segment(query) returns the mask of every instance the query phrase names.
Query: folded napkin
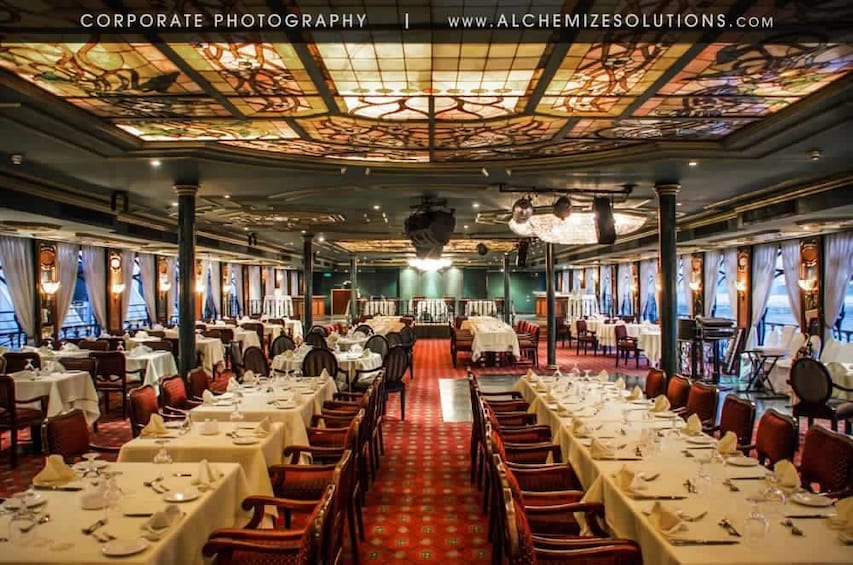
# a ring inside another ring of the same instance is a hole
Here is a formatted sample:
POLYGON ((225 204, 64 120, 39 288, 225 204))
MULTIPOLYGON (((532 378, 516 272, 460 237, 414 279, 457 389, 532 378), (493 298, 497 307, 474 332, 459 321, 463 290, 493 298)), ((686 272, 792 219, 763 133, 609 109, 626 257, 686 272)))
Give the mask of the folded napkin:
POLYGON ((213 404, 216 400, 216 398, 214 394, 209 390, 204 390, 202 394, 202 397, 204 404, 213 404))
MULTIPOLYGON (((106 338, 113 337, 108 332, 104 331, 102 331, 99 336, 101 338, 106 338)), ((87 341, 96 341, 96 338, 93 336, 86 336, 84 339, 87 341)))
POLYGON ((593 439, 590 448, 590 453, 593 459, 610 459, 615 457, 615 450, 610 446, 603 443, 597 439, 593 439))
POLYGON ((144 356, 153 352, 151 348, 145 345, 138 345, 131 350, 128 354, 131 358, 138 358, 144 356))
POLYGON ((532 380, 536 380, 537 376, 533 370, 529 368, 525 376, 528 379, 532 380))
POLYGON ((69 466, 64 463, 62 456, 58 454, 47 456, 45 466, 32 480, 33 484, 37 486, 44 485, 56 485, 72 481, 78 478, 76 473, 69 466))
POLYGON ((235 392, 239 390, 240 390, 240 385, 236 379, 237 378, 231 377, 228 382, 226 387, 226 391, 229 392, 235 392))
POLYGON ((658 500, 654 505, 649 516, 649 521, 655 528, 663 533, 668 534, 674 533, 681 529, 683 525, 681 519, 676 513, 664 508, 658 500))
POLYGON ((625 492, 635 490, 637 477, 635 472, 627 468, 624 464, 619 471, 615 474, 614 479, 617 486, 625 492))
POLYGON ((666 396, 660 395, 654 399, 654 404, 651 410, 653 412, 664 412, 670 409, 671 406, 669 401, 666 396))
POLYGON ((644 394, 641 388, 637 384, 631 391, 628 397, 629 400, 641 400, 644 398, 644 394))
POLYGON ((795 467, 792 462, 786 459, 775 462, 773 469, 776 480, 778 486, 784 489, 796 489, 801 486, 800 477, 795 467))
POLYGON ((206 459, 204 459, 199 462, 199 466, 196 475, 192 480, 192 484, 207 487, 224 475, 216 466, 210 464, 210 462, 206 459))
POLYGON ((326 380, 330 379, 330 376, 327 370, 324 368, 321 373, 320 376, 320 378, 326 380))
POLYGON ((609 373, 605 370, 601 370, 597 376, 598 380, 602 382, 608 382, 609 380, 609 373))
POLYGON ((614 383, 617 389, 622 390, 626 389, 626 385, 624 379, 620 376, 614 383))
POLYGON ((156 413, 151 415, 149 422, 140 432, 141 437, 146 437, 162 435, 168 433, 164 423, 163 417, 159 414, 156 413))
POLYGON ((22 370, 18 371, 8 374, 15 380, 31 380, 36 378, 36 372, 29 370, 22 370))
POLYGON ((252 370, 246 370, 243 374, 243 383, 249 384, 254 383, 257 379, 257 378, 252 370))
POLYGON ((42 372, 45 373, 52 374, 50 373, 62 372, 66 369, 59 362, 51 360, 42 360, 42 372))
POLYGON ((214 325, 218 326, 222 326, 226 325, 224 320, 216 320, 214 324, 214 325))
POLYGON ((160 324, 156 324, 152 325, 152 330, 159 331, 165 330, 164 329, 164 327, 160 324))
POLYGON ((285 350, 283 354, 284 358, 289 360, 293 358, 294 356, 294 351, 292 350, 285 350))
POLYGON ((61 351, 70 352, 74 352, 79 351, 79 347, 76 344, 68 342, 62 345, 61 350, 61 351))
POLYGON ((737 450, 737 435, 732 431, 728 431, 718 443, 717 450, 723 456, 734 454, 737 450))
POLYGON ((170 527, 181 517, 182 513, 179 507, 175 504, 171 504, 166 507, 164 511, 160 511, 153 514, 143 525, 143 529, 150 530, 164 530, 170 527))
POLYGON ((685 432, 687 435, 694 436, 698 435, 702 433, 702 424, 697 414, 691 414, 688 418, 686 424, 685 432))
POLYGON ((585 437, 589 434, 589 430, 585 423, 579 418, 574 418, 572 422, 571 428, 571 432, 574 437, 578 437, 580 438, 585 437))
POLYGON ((266 437, 270 433, 271 429, 271 422, 268 416, 262 419, 254 429, 254 434, 259 437, 266 437))
POLYGON ((365 358, 369 358, 372 352, 370 349, 364 349, 361 354, 362 357, 365 358))
POLYGON ((832 528, 844 530, 849 535, 853 535, 853 497, 850 497, 837 501, 835 505, 836 511, 836 515, 830 518, 829 521, 832 528))
POLYGON ((81 507, 86 510, 94 510, 102 508, 106 505, 105 496, 104 496, 107 489, 107 483, 102 481, 99 485, 93 488, 86 489, 81 496, 81 507))
POLYGON ((142 330, 140 330, 136 332, 135 337, 138 338, 147 338, 150 336, 149 335, 146 331, 142 330))

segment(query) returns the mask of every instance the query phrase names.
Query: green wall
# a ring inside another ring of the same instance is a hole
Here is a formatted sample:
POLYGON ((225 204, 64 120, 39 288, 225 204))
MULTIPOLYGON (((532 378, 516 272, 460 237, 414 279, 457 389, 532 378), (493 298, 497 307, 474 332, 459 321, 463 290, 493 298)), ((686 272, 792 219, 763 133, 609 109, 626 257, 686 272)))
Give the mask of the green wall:
MULTIPOLYGON (((510 297, 517 314, 535 314, 535 297, 532 292, 545 290, 545 277, 543 272, 510 272, 510 297)), ((503 281, 503 273, 499 271, 487 271, 488 298, 496 298, 503 297, 504 292, 503 281)))

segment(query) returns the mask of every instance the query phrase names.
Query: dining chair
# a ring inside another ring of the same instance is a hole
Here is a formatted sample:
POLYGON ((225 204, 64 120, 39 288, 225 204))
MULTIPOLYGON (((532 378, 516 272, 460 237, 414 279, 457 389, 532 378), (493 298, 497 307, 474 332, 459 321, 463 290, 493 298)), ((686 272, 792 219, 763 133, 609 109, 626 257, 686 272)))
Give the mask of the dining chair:
POLYGON ((164 339, 160 339, 159 341, 147 341, 144 345, 148 347, 154 351, 166 351, 171 353, 172 349, 172 344, 168 341, 164 339))
POLYGON ((274 358, 288 350, 292 351, 296 349, 295 341, 289 336, 282 333, 272 341, 270 348, 270 358, 274 358))
POLYGON ((359 324, 355 329, 355 333, 361 333, 367 336, 372 336, 374 333, 374 329, 370 325, 366 324, 359 324))
POLYGON ((243 374, 246 369, 241 348, 241 343, 234 341, 226 348, 231 361, 231 371, 238 382, 242 381, 243 374))
POLYGON ((700 382, 694 382, 690 386, 686 403, 683 408, 674 410, 686 420, 689 416, 696 414, 702 423, 703 430, 712 431, 715 427, 716 417, 719 395, 719 389, 713 385, 700 382))
POLYGON ((616 365, 618 368, 619 362, 620 354, 624 354, 625 365, 627 365, 630 354, 634 354, 636 368, 639 368, 640 352, 637 339, 633 337, 629 337, 627 333, 627 327, 623 324, 616 324, 613 328, 616 345, 616 365))
POLYGON ((7 374, 25 370, 28 363, 34 368, 41 368, 41 360, 40 355, 36 352, 31 352, 27 351, 23 352, 10 352, 3 354, 6 364, 5 371, 7 374))
POLYGON ((203 368, 199 366, 190 371, 187 378, 188 394, 194 398, 202 398, 205 390, 210 390, 211 378, 203 368))
POLYGON ((112 393, 120 393, 122 401, 122 418, 127 417, 127 394, 130 388, 144 381, 145 367, 129 372, 126 367, 126 357, 124 352, 118 351, 92 351, 89 356, 95 359, 96 367, 95 380, 94 384, 97 391, 103 395, 105 408, 104 414, 109 414, 109 398, 112 393))
POLYGON ((270 376, 269 363, 261 348, 255 346, 251 346, 243 349, 243 360, 244 370, 253 372, 257 378, 257 376, 270 376))
POLYGON ((79 349, 94 351, 109 351, 109 342, 105 340, 90 340, 84 339, 79 341, 77 345, 79 349))
POLYGON ((686 377, 677 374, 672 376, 666 386, 666 396, 669 401, 672 411, 686 406, 689 397, 691 386, 690 380, 686 377))
POLYGON ((402 345, 403 341, 400 332, 388 332, 385 337, 388 342, 390 348, 395 346, 402 345))
POLYGON ((798 425, 796 419, 773 408, 769 408, 762 414, 757 427, 755 439, 755 444, 746 446, 747 450, 755 449, 757 457, 762 464, 771 467, 778 461, 785 459, 793 461, 798 445, 798 425))
POLYGON ((324 337, 328 337, 329 333, 325 326, 317 325, 313 325, 309 330, 309 334, 313 333, 317 333, 324 337))
POLYGON ((31 437, 33 442, 33 446, 37 451, 41 449, 41 436, 38 431, 42 421, 46 416, 48 404, 48 396, 44 395, 23 399, 16 399, 15 382, 14 378, 8 375, 0 375, 0 432, 10 431, 10 445, 9 450, 10 464, 13 469, 17 467, 18 461, 17 449, 18 445, 18 430, 30 428, 31 437), (37 409, 28 405, 38 403, 37 409))
POLYGON ((156 413, 163 415, 160 411, 158 397, 154 387, 150 385, 144 385, 130 391, 127 396, 129 407, 131 432, 133 437, 139 436, 140 432, 149 422, 151 416, 156 413))
POLYGON ((655 368, 650 368, 647 374, 644 387, 644 394, 647 399, 652 399, 665 394, 666 390, 666 376, 663 371, 655 368))
POLYGON ((595 332, 588 329, 586 320, 577 320, 575 324, 577 332, 576 343, 576 355, 580 355, 580 349, 582 345, 585 356, 587 353, 587 348, 591 345, 595 357, 597 354, 598 344, 598 340, 595 332))
POLYGON ((319 377, 325 369, 328 374, 334 379, 338 373, 338 362, 333 352, 324 348, 314 348, 307 353, 303 359, 301 370, 303 377, 319 377))
POLYGON ((729 431, 734 432, 738 439, 739 450, 751 444, 756 412, 756 407, 753 401, 730 393, 725 397, 721 411, 719 424, 716 428, 721 438, 729 431))
POLYGON ((304 343, 310 345, 316 349, 328 349, 328 345, 326 339, 324 335, 318 332, 312 331, 307 334, 304 338, 304 343))
POLYGON ((78 408, 71 411, 47 418, 41 426, 41 434, 45 455, 60 454, 67 463, 72 463, 86 453, 95 451, 106 453, 119 453, 119 447, 92 444, 84 412, 78 408))
POLYGON ((539 366, 538 347, 539 338, 541 329, 539 325, 531 324, 528 328, 528 332, 519 336, 518 341, 521 356, 531 360, 532 364, 537 367, 539 366))
POLYGON ((400 331, 401 343, 400 345, 405 349, 408 355, 408 362, 410 375, 410 379, 414 381, 413 366, 413 351, 416 341, 416 337, 413 328, 409 326, 404 326, 400 331))
POLYGON ((159 404, 164 413, 174 414, 180 416, 186 416, 188 411, 200 405, 203 401, 198 397, 191 399, 188 394, 185 381, 180 375, 173 375, 161 378, 159 382, 159 404))
POLYGON ((805 436, 800 467, 801 481, 805 488, 811 489, 812 485, 818 485, 818 491, 831 497, 841 499, 853 495, 853 440, 850 436, 829 430, 820 425, 810 426, 805 436))
POLYGON ((453 367, 456 368, 458 361, 458 356, 460 352, 473 353, 473 336, 468 332, 464 332, 451 325, 450 328, 451 337, 450 344, 450 351, 453 367))
POLYGON ((390 348, 387 340, 384 336, 376 334, 377 335, 371 335, 367 340, 365 344, 365 349, 368 349, 372 352, 380 355, 384 362, 384 360, 390 348))
POLYGON ((853 388, 848 388, 834 382, 828 370, 824 364, 812 358, 805 357, 796 360, 791 367, 789 381, 794 393, 799 400, 793 405, 793 415, 797 418, 806 417, 810 427, 816 418, 830 420, 832 431, 837 431, 839 420, 844 421, 846 433, 850 434, 853 421, 853 402, 845 399, 831 398, 835 389, 848 393, 853 392, 853 388))
POLYGON ((403 379, 405 373, 409 366, 408 354, 404 347, 397 346, 390 348, 383 367, 385 376, 385 399, 383 399, 383 403, 387 401, 387 396, 392 393, 400 393, 401 415, 401 420, 405 420, 406 392, 406 385, 403 379))

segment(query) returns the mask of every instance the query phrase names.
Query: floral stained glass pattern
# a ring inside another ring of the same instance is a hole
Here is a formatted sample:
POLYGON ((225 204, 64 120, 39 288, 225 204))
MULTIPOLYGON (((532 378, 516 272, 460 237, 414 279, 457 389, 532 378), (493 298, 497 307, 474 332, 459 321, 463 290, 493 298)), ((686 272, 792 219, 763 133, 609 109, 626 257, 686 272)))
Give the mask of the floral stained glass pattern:
POLYGON ((205 141, 250 140, 256 139, 271 140, 291 139, 299 137, 286 122, 278 121, 244 120, 240 121, 236 120, 180 121, 159 120, 146 122, 122 123, 116 124, 122 129, 147 141, 205 141))

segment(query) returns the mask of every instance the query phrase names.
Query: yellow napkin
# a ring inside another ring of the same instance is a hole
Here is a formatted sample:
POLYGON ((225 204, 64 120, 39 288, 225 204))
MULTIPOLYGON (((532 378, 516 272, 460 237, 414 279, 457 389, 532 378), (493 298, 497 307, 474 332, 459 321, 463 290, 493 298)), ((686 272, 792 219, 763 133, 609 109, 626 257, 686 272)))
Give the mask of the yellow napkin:
POLYGON ((202 397, 204 404, 213 404, 216 400, 215 395, 209 390, 204 390, 202 394, 202 397))
POLYGON ((45 466, 32 480, 33 484, 37 486, 46 485, 54 485, 66 483, 78 479, 77 474, 69 466, 65 464, 61 455, 55 454, 47 457, 45 466))
POLYGON ((142 527, 147 530, 161 531, 170 527, 181 517, 182 513, 178 506, 173 504, 167 506, 165 510, 157 512, 148 519, 142 527))
POLYGON ((624 390, 626 387, 625 382, 623 378, 619 377, 614 383, 617 389, 620 390, 624 390))
POLYGON ((294 354, 293 350, 286 350, 283 354, 284 358, 289 360, 293 358, 294 354))
POLYGON ((615 450, 611 447, 603 443, 597 439, 593 439, 590 448, 590 453, 593 459, 612 459, 615 455, 615 450))
POLYGON ((665 534, 671 534, 680 530, 683 524, 679 516, 675 513, 664 508, 658 500, 654 505, 649 516, 650 523, 658 530, 665 534))
POLYGON ((207 459, 204 459, 199 462, 199 466, 196 475, 192 480, 192 484, 204 487, 208 486, 222 476, 223 474, 218 468, 211 465, 207 459))
POLYGON ((796 489, 801 486, 800 477, 794 465, 786 459, 775 462, 773 469, 778 486, 784 489, 796 489))
POLYGON ((36 375, 34 371, 27 370, 15 371, 17 372, 10 373, 10 376, 15 380, 32 380, 36 378, 36 375))
POLYGON ((829 521, 832 528, 844 530, 849 535, 853 535, 853 497, 850 497, 837 501, 835 505, 836 509, 836 515, 830 518, 829 521))
POLYGON ((253 371, 250 370, 246 370, 243 374, 243 382, 247 384, 249 384, 254 383, 257 379, 253 371))
POLYGON ((628 397, 629 400, 643 400, 644 394, 642 390, 639 386, 635 385, 635 386, 631 391, 630 395, 628 397))
POLYGON ((149 334, 146 331, 140 330, 136 332, 135 337, 138 338, 149 338, 149 334))
POLYGON ((240 390, 240 385, 237 380, 233 377, 231 377, 228 382, 226 389, 227 392, 235 392, 239 390, 240 390))
POLYGON ((687 435, 694 436, 698 435, 702 433, 702 424, 697 414, 691 414, 688 418, 686 424, 685 432, 687 435))
POLYGON ((718 452, 724 456, 734 454, 737 450, 737 435, 732 431, 728 431, 718 443, 717 448, 718 452))
POLYGON ((597 376, 598 380, 602 382, 609 382, 609 374, 606 370, 602 370, 597 376))
POLYGON ((149 422, 141 431, 140 435, 144 437, 163 435, 168 432, 164 424, 163 417, 159 414, 156 413, 151 415, 149 422))
POLYGON ((271 422, 269 416, 263 418, 255 428, 254 430, 254 434, 259 437, 266 437, 270 433, 271 429, 271 422))
POLYGON ((574 418, 572 422, 571 428, 571 432, 574 437, 586 437, 589 432, 588 428, 582 420, 578 418, 574 418))
POLYGON ((669 410, 671 406, 669 401, 666 396, 660 395, 654 399, 654 404, 651 410, 653 412, 663 412, 669 410))
POLYGON ((321 379, 327 380, 331 377, 330 376, 327 370, 324 368, 321 373, 320 376, 321 379))
POLYGON ((631 471, 627 466, 623 465, 620 470, 616 473, 614 478, 617 486, 624 491, 630 491, 634 489, 634 483, 636 476, 635 472, 631 471))
POLYGON ((537 376, 533 370, 532 369, 528 369, 527 373, 525 375, 526 378, 530 380, 536 380, 537 376))

